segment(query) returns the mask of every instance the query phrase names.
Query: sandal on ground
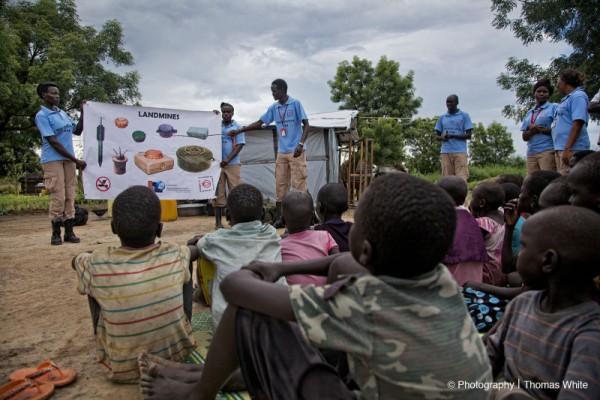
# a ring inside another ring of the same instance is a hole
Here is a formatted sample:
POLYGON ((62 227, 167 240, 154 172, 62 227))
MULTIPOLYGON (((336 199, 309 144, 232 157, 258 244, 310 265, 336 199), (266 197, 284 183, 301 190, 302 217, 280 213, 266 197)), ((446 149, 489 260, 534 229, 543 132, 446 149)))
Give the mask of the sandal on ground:
POLYGON ((50 383, 57 387, 62 387, 72 382, 76 379, 77 375, 76 371, 69 369, 61 369, 58 365, 51 361, 44 361, 35 368, 27 368, 16 370, 9 375, 9 380, 32 379, 39 383, 50 383))
POLYGON ((49 398, 54 392, 54 385, 47 383, 42 383, 27 379, 19 379, 17 380, 13 380, 0 387, 0 400, 44 400, 49 398))

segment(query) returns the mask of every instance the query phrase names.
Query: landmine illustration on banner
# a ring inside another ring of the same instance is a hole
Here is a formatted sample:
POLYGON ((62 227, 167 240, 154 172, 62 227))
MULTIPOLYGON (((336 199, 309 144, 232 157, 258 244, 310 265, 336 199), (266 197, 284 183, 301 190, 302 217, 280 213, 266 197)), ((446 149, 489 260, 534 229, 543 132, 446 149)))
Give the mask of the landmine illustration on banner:
POLYGON ((146 150, 148 151, 137 153, 134 157, 134 164, 148 175, 149 175, 168 170, 173 169, 174 165, 174 158, 165 155, 159 150, 146 150))
POLYGON ((211 111, 192 111, 163 109, 117 105, 94 102, 85 102, 84 107, 83 158, 89 166, 83 171, 84 194, 86 199, 113 199, 125 188, 135 185, 148 185, 149 179, 153 182, 160 182, 160 191, 153 184, 153 189, 161 199, 182 200, 196 200, 214 198, 214 183, 218 181, 220 173, 221 143, 221 117, 211 111), (136 168, 127 168, 127 164, 132 158, 136 168), (98 182, 110 182, 110 185, 98 186, 98 182))

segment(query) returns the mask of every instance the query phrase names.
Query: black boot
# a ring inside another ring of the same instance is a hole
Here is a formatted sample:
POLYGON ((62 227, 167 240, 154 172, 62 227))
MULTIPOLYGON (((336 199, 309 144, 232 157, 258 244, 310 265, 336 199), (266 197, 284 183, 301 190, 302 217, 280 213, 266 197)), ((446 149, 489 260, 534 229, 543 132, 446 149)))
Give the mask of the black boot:
POLYGON ((55 220, 57 221, 52 221, 52 228, 51 245, 60 245, 62 244, 61 233, 61 221, 59 220, 55 220))
POLYGON ((276 202, 276 213, 274 219, 271 223, 272 226, 277 229, 282 228, 285 226, 283 222, 281 210, 282 204, 281 202, 276 202))
POLYGON ((64 221, 65 228, 64 239, 65 242, 75 243, 79 243, 80 239, 74 234, 73 229, 74 220, 73 219, 69 219, 64 221))
POLYGON ((216 207, 215 205, 214 209, 215 217, 215 229, 217 230, 223 228, 223 226, 221 220, 222 216, 222 212, 223 208, 221 207, 216 207))

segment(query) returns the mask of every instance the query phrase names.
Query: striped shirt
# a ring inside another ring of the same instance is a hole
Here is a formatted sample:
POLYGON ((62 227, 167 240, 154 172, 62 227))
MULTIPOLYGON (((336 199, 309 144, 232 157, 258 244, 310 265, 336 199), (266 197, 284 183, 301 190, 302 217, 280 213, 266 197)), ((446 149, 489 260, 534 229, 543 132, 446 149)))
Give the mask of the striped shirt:
POLYGON ((191 325, 184 313, 182 285, 190 279, 189 266, 190 252, 187 246, 159 242, 153 246, 143 249, 110 248, 81 254, 75 258, 75 266, 78 276, 78 292, 93 297, 100 304, 101 312, 96 334, 98 362, 106 368, 109 379, 116 381, 136 381, 139 377, 137 357, 142 350, 175 361, 183 361, 195 347, 195 342, 191 334, 191 325))
POLYGON ((562 398, 585 399, 600 399, 600 307, 596 302, 590 301, 552 313, 543 312, 540 306, 544 291, 529 291, 520 295, 510 302, 495 334, 491 335, 486 344, 487 352, 495 375, 502 371, 501 378, 509 382, 519 383, 521 389, 525 390, 536 399, 562 398))

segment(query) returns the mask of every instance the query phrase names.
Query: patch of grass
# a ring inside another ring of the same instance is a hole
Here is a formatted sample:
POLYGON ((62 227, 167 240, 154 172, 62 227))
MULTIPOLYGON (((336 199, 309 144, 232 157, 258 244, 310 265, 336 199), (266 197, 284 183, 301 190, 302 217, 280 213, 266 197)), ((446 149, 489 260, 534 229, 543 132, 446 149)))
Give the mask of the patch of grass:
MULTIPOLYGON (((50 196, 46 195, 42 196, 28 195, 0 194, 0 215, 13 215, 39 213, 47 212, 50 204, 50 196)), ((105 200, 85 200, 81 197, 76 199, 76 206, 90 209, 100 205, 106 207, 107 201, 105 200)))

